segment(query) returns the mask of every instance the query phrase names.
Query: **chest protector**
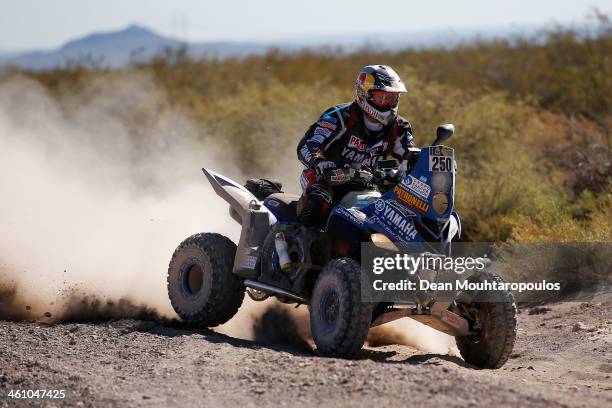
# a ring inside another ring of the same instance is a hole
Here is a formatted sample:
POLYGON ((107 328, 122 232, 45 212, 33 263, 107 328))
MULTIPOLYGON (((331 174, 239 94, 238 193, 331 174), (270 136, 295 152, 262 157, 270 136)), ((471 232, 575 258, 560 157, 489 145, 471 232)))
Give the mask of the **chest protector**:
POLYGON ((391 152, 395 143, 400 135, 400 130, 397 120, 382 130, 382 136, 376 137, 368 132, 359 120, 357 108, 357 104, 353 104, 350 109, 345 133, 337 145, 332 147, 331 152, 333 157, 339 159, 343 164, 362 163, 371 166, 375 165, 377 161, 386 158, 391 152))

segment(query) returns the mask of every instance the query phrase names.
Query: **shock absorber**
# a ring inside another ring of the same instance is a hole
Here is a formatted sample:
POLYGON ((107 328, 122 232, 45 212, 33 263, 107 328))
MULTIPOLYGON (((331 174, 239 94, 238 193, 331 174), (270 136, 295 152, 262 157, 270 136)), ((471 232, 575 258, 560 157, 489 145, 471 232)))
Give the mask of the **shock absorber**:
POLYGON ((278 232, 275 236, 275 247, 279 260, 280 266, 282 270, 288 270, 291 265, 291 261, 288 252, 288 247, 283 232, 278 232))

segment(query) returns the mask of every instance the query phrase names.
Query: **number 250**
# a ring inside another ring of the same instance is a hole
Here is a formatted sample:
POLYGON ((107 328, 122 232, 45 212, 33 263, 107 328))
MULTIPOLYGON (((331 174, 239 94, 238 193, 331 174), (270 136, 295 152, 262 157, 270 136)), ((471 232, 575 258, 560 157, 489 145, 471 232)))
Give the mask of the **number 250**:
POLYGON ((451 171, 452 167, 452 158, 450 157, 433 156, 432 159, 432 170, 435 171, 439 171, 446 172, 451 171))

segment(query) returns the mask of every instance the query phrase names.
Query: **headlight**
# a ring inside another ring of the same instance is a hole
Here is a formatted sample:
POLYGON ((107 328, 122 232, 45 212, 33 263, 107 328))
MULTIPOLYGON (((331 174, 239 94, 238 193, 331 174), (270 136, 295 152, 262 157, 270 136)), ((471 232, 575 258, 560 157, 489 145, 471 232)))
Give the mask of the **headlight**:
POLYGON ((432 177, 432 186, 434 191, 443 192, 449 192, 451 184, 452 179, 451 172, 433 172, 432 177))
POLYGON ((446 194, 441 192, 439 192, 433 195, 432 204, 434 209, 438 214, 442 214, 445 213, 448 208, 448 199, 446 194))

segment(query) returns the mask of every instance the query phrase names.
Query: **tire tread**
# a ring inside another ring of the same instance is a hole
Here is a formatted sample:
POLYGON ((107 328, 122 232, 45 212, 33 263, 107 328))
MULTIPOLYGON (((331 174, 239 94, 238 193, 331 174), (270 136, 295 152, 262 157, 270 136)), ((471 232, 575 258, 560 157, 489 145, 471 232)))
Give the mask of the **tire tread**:
MULTIPOLYGON (((492 329, 489 334, 490 340, 487 347, 476 347, 464 337, 456 337, 456 342, 461 354, 465 361, 481 368, 494 369, 499 368, 505 364, 509 358, 512 352, 516 338, 517 328, 517 309, 511 292, 504 291, 500 291, 495 302, 486 302, 485 306, 490 317, 489 325, 492 329)), ((500 283, 505 282, 502 278, 496 274, 489 272, 484 272, 480 274, 480 280, 494 281, 500 283)))
POLYGON ((217 233, 197 233, 184 240, 175 250, 169 265, 167 282, 169 295, 172 306, 179 316, 186 321, 207 327, 213 327, 225 323, 235 315, 243 302, 245 289, 240 278, 232 273, 232 269, 236 250, 236 246, 229 238, 217 233), (190 310, 184 309, 176 299, 177 291, 172 289, 174 276, 182 266, 177 264, 177 259, 184 250, 196 248, 203 253, 211 264, 211 285, 209 297, 206 302, 201 308, 190 310))
POLYGON ((337 357, 349 358, 358 353, 364 343, 371 323, 372 305, 361 302, 360 264, 349 258, 340 258, 332 260, 325 265, 318 278, 317 283, 329 275, 335 275, 340 281, 348 300, 350 313, 338 316, 341 326, 340 335, 336 336, 329 345, 317 340, 318 336, 315 332, 313 320, 317 315, 311 311, 311 325, 313 329, 313 336, 318 349, 323 355, 337 357))

